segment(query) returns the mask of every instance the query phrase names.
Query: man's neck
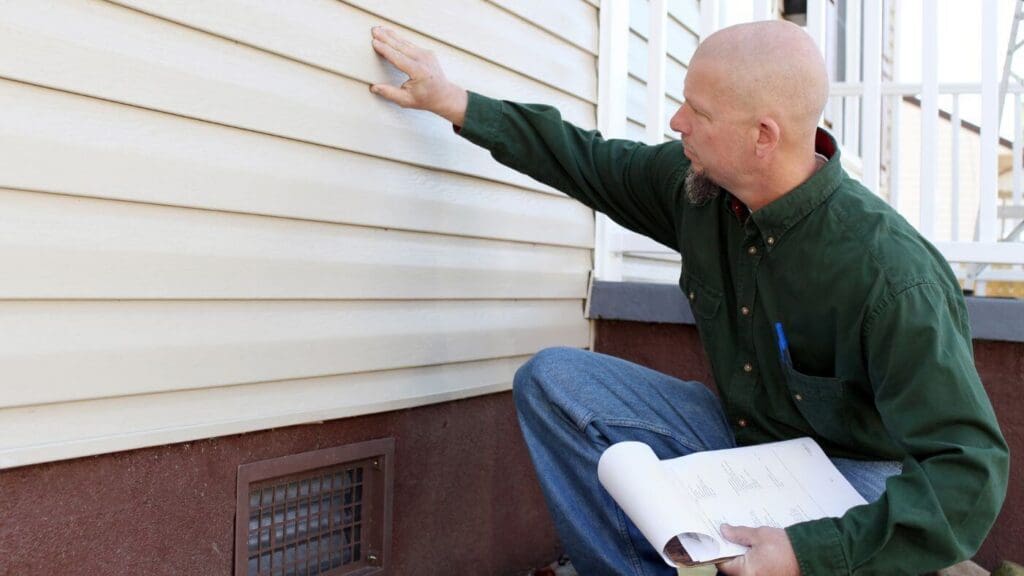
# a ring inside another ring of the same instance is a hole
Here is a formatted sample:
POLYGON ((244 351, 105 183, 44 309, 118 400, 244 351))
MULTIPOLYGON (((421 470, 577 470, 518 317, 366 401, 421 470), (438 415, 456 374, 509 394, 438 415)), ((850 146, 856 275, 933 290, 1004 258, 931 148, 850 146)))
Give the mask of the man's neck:
POLYGON ((819 169, 824 165, 819 156, 812 150, 809 155, 807 153, 801 154, 799 162, 781 163, 786 165, 768 174, 763 174, 748 186, 729 190, 733 195, 747 206, 752 213, 780 198, 808 180, 819 169))

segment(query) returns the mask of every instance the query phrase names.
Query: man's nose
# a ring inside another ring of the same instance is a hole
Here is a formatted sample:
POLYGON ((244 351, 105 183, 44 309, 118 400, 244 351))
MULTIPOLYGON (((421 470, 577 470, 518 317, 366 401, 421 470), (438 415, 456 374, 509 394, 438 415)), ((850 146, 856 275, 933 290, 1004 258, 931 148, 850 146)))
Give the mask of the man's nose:
POLYGON ((685 110, 684 112, 685 105, 679 108, 670 120, 670 128, 674 131, 678 132, 685 136, 689 134, 690 123, 686 119, 685 110))

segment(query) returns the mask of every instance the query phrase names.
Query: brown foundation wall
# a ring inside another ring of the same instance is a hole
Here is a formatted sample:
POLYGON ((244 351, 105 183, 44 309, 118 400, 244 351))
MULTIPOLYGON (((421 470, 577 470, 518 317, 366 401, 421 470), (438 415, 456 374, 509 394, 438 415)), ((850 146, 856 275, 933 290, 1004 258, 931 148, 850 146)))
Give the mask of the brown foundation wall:
POLYGON ((392 556, 390 575, 516 575, 557 558, 559 545, 516 422, 510 392, 476 398, 395 412, 0 471, 0 575, 228 575, 232 573, 236 477, 239 464, 383 437, 396 438, 392 556))
MULTIPOLYGON (((1004 507, 986 541, 975 558, 976 562, 992 571, 1004 559, 1024 564, 1024 473, 1019 456, 1024 453, 1024 343, 975 340, 974 345, 976 365, 996 411, 998 420, 1011 450, 1011 478, 1004 507)), ((595 351, 617 356, 683 379, 701 381, 714 387, 707 359, 694 326, 679 324, 662 324, 608 320, 596 321, 595 351)))

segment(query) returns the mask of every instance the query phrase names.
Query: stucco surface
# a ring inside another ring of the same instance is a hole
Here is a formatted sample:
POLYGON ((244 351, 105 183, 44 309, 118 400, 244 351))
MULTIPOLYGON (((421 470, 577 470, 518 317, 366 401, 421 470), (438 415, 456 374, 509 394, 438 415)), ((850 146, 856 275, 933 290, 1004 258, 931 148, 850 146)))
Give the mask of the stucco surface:
POLYGON ((27 467, 0 471, 0 575, 46 574, 57 575, 231 575, 236 473, 238 464, 392 435, 396 439, 394 513, 391 574, 517 574, 557 557, 559 546, 515 420, 511 393, 500 394, 389 413, 27 467))

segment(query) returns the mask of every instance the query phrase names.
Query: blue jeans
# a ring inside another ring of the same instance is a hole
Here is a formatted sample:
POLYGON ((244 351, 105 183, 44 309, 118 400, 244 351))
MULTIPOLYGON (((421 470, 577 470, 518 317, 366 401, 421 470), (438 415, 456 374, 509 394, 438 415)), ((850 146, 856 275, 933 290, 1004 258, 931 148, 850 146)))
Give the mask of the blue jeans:
MULTIPOLYGON (((680 380, 618 358, 571 348, 553 348, 540 351, 517 372, 514 383, 514 397, 520 426, 540 480, 549 509, 566 550, 581 576, 623 575, 676 575, 600 485, 597 476, 597 462, 604 449, 616 442, 631 440, 647 443, 662 460, 699 451, 735 447, 735 441, 718 398, 703 384, 680 380)), ((886 478, 901 471, 898 462, 866 462, 833 458, 838 469, 869 502, 883 494, 886 478)))

